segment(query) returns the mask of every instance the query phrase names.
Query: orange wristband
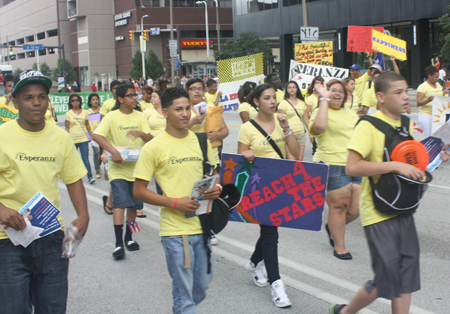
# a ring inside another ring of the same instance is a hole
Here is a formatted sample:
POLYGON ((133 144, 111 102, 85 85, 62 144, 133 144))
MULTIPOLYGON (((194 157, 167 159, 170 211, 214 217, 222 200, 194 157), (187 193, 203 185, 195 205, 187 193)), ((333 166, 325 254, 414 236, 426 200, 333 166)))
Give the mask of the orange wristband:
POLYGON ((172 208, 177 209, 177 198, 174 198, 174 207, 172 208))

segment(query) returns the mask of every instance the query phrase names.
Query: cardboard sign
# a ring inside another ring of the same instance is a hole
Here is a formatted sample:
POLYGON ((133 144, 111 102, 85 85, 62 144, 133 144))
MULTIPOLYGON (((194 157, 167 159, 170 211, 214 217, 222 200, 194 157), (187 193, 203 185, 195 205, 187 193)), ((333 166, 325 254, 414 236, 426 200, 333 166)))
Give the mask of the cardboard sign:
POLYGON ((383 27, 377 27, 355 26, 348 26, 348 31, 347 52, 377 52, 372 49, 372 29, 375 29, 381 32, 385 31, 383 27))
POLYGON ((270 226, 285 227, 316 231, 321 230, 329 166, 325 164, 256 157, 254 163, 248 163, 242 155, 224 153, 222 157, 221 176, 223 182, 235 184, 241 193, 242 197, 240 204, 233 209, 229 220, 239 222, 260 224, 270 226))
POLYGON ((383 33, 378 31, 374 29, 372 32, 372 49, 380 52, 387 55, 393 55, 397 59, 402 61, 407 60, 407 50, 406 41, 400 39, 383 33))
POLYGON ((295 61, 302 63, 322 65, 329 66, 333 65, 333 41, 329 41, 325 42, 308 43, 300 44, 295 44, 295 61))
POLYGON ((289 80, 293 80, 297 82, 301 90, 306 90, 316 76, 320 76, 327 82, 333 79, 337 79, 341 80, 349 76, 349 70, 344 68, 332 67, 318 65, 299 63, 293 60, 291 60, 289 76, 289 80))
POLYGON ((263 61, 263 52, 258 54, 252 55, 229 59, 221 60, 217 62, 218 73, 219 81, 219 85, 223 83, 235 82, 241 80, 252 78, 264 74, 263 61))
POLYGON ((431 132, 434 133, 449 120, 450 116, 450 97, 439 96, 435 96, 432 103, 432 125, 431 132))
POLYGON ((88 119, 89 117, 89 122, 92 133, 93 132, 97 129, 100 123, 101 119, 101 114, 99 113, 95 113, 93 114, 89 114, 88 119))
POLYGON ((265 75, 261 75, 233 82, 225 83, 219 83, 218 90, 222 92, 222 95, 220 99, 220 104, 224 109, 226 111, 235 110, 239 106, 238 91, 243 84, 247 81, 254 82, 258 85, 263 83, 265 75))
POLYGON ((9 121, 17 119, 19 117, 19 113, 17 109, 16 109, 0 103, 0 125, 9 121))
MULTIPOLYGON (((68 110, 68 103, 69 97, 74 93, 50 93, 49 96, 50 99, 54 105, 57 115, 65 115, 68 110)), ((85 110, 90 109, 87 105, 88 97, 92 92, 81 92, 77 93, 82 99, 82 105, 85 110)), ((107 99, 113 98, 113 94, 110 92, 96 92, 99 96, 100 104, 103 104, 107 99)))

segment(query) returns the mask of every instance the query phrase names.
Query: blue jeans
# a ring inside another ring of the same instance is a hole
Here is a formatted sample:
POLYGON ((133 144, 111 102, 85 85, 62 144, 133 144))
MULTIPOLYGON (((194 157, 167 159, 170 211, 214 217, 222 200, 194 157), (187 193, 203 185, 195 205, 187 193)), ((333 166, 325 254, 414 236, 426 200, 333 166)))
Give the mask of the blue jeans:
POLYGON ((86 142, 79 143, 75 143, 76 148, 80 150, 82 160, 87 170, 88 181, 92 179, 92 175, 91 168, 89 160, 89 154, 88 141, 84 141, 86 142))
MULTIPOLYGON (((171 236, 161 237, 161 241, 165 252, 168 271, 172 279, 172 291, 174 304, 173 309, 175 314, 194 314, 196 306, 203 301, 206 296, 206 292, 212 279, 213 273, 211 267, 211 273, 207 275, 207 265, 208 267, 207 252, 203 240, 203 234, 189 235, 189 247, 191 268, 184 268, 185 264, 185 259, 183 247, 183 241, 181 236, 171 236)), ((208 239, 208 245, 211 250, 211 245, 208 239)))
POLYGON ((34 241, 26 248, 20 246, 14 246, 9 239, 0 240, 0 312, 4 314, 31 314, 33 305, 35 314, 62 314, 66 312, 66 308, 68 288, 68 259, 61 258, 62 250, 62 242, 65 234, 61 231, 58 231, 49 235, 34 241))

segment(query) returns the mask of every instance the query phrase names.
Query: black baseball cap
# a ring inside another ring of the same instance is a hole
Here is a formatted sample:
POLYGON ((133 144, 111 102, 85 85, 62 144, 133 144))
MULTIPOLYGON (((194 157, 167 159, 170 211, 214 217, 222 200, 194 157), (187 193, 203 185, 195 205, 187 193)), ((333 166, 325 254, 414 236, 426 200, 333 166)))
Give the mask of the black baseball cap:
POLYGON ((26 70, 19 74, 14 77, 11 92, 13 97, 16 97, 16 93, 19 89, 25 85, 30 84, 43 84, 46 89, 48 95, 50 90, 52 86, 52 80, 48 77, 44 76, 41 72, 33 70, 26 70))

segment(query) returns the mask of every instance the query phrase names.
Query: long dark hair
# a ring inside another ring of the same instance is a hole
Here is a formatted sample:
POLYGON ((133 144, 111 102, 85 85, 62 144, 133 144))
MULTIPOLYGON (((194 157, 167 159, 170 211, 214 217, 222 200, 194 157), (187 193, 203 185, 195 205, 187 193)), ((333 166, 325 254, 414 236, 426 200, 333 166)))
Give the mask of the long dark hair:
POLYGON ((286 83, 285 94, 284 98, 289 100, 290 96, 287 90, 289 84, 295 84, 295 85, 297 88, 296 97, 301 100, 304 101, 304 98, 301 92, 297 82, 292 80, 286 83))
POLYGON ((253 107, 257 109, 257 107, 254 101, 255 98, 259 100, 261 96, 264 91, 270 88, 274 89, 276 92, 275 88, 268 84, 261 84, 256 87, 251 94, 247 97, 249 104, 253 107))
POLYGON ((316 76, 313 80, 309 86, 308 86, 306 95, 309 96, 313 94, 314 92, 314 86, 317 81, 321 81, 320 82, 324 83, 324 79, 320 76, 316 76))
POLYGON ((99 103, 98 107, 101 107, 100 100, 100 98, 98 94, 96 93, 92 93, 88 96, 88 100, 87 104, 89 108, 92 108, 91 101, 93 97, 97 97, 99 99, 99 103))
POLYGON ((79 99, 80 107, 81 108, 83 108, 82 104, 82 102, 83 104, 82 99, 80 95, 76 93, 73 93, 69 96, 68 105, 69 110, 73 109, 73 107, 71 103, 71 101, 73 98, 77 98, 79 99))
MULTIPOLYGON (((119 109, 120 109, 121 104, 118 98, 120 97, 124 98, 128 90, 131 89, 135 90, 134 85, 130 84, 120 84, 116 89, 116 102, 114 106, 111 110, 112 111, 119 109)), ((141 107, 140 106, 138 102, 136 106, 133 110, 142 111, 141 107)))
POLYGON ((255 82, 247 81, 239 88, 238 93, 238 98, 240 103, 247 102, 248 102, 247 96, 249 95, 256 86, 257 85, 255 82))

